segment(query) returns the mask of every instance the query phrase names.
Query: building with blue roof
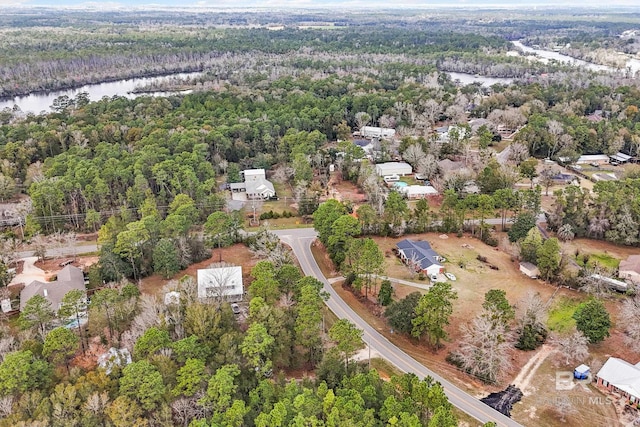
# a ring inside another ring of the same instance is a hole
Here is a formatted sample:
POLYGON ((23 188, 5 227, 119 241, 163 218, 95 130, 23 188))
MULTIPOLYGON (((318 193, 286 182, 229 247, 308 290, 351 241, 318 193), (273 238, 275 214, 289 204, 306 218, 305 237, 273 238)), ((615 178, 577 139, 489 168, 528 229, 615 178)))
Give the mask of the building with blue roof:
POLYGON ((444 272, 444 268, 440 263, 441 257, 433 250, 428 242, 424 241, 416 241, 408 239, 404 239, 396 244, 396 246, 401 258, 405 263, 412 263, 416 265, 416 270, 424 273, 428 275, 439 274, 444 272))

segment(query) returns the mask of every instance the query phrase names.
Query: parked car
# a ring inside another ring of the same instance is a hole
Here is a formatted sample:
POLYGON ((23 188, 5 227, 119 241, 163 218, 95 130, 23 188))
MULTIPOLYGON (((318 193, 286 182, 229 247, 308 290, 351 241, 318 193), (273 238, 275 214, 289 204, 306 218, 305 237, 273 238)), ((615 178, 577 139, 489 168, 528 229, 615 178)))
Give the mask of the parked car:
POLYGON ((456 281, 457 280, 455 275, 451 273, 447 272, 446 274, 445 272, 445 275, 448 279, 452 281, 456 281))
POLYGON ((438 276, 436 274, 432 274, 429 276, 431 281, 435 282, 438 281, 438 276))

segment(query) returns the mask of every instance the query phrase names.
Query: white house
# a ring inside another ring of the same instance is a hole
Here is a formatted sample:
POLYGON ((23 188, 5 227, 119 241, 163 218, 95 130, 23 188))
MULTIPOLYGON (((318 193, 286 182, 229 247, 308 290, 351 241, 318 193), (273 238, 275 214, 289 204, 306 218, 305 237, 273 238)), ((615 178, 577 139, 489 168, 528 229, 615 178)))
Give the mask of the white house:
POLYGON ((524 274, 531 278, 536 278, 539 276, 540 272, 538 268, 538 267, 531 263, 527 262, 521 262, 519 265, 519 270, 524 274))
POLYGON ((640 283, 640 255, 630 255, 626 260, 622 260, 619 265, 619 277, 623 279, 628 279, 635 283, 640 283))
POLYGON ((273 185, 270 181, 266 179, 266 174, 264 169, 249 169, 241 172, 244 182, 238 183, 229 183, 229 189, 233 192, 246 192, 247 198, 251 200, 266 200, 270 198, 275 197, 276 193, 273 185))
POLYGON ((249 169, 241 172, 241 174, 245 183, 248 182, 255 182, 266 179, 266 174, 265 169, 249 169))
POLYGON ((245 182, 245 190, 247 194, 247 199, 265 200, 275 196, 276 193, 273 185, 269 180, 264 179, 259 181, 253 181, 245 182))
POLYGON ((406 195, 410 199, 420 199, 432 196, 438 195, 438 191, 434 187, 430 186, 420 185, 411 185, 398 188, 398 191, 406 195))
POLYGON ((412 174, 413 171, 412 166, 405 162, 387 162, 385 163, 380 163, 375 165, 377 175, 382 177, 394 175, 403 176, 412 174))
POLYGON ((218 267, 197 270, 198 297, 202 299, 213 299, 229 301, 241 301, 244 293, 242 275, 242 268, 239 266, 222 266, 218 267))
POLYGON ((396 133, 395 129, 369 126, 363 126, 360 133, 362 137, 369 138, 393 138, 396 133))
POLYGON ((596 382, 599 387, 623 396, 633 404, 637 404, 640 400, 640 363, 633 365, 626 361, 615 357, 610 357, 601 368, 596 375, 596 382))

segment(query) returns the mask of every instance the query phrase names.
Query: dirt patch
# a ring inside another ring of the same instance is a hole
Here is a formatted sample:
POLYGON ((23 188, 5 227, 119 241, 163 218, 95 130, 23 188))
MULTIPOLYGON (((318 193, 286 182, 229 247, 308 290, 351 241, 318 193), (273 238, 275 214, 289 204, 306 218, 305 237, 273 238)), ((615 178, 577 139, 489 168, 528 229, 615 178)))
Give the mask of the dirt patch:
POLYGON ((153 295, 158 294, 164 285, 170 280, 178 280, 186 275, 196 278, 198 269, 206 268, 213 263, 222 261, 241 266, 242 268, 244 286, 246 290, 251 280, 251 270, 259 260, 255 258, 249 249, 243 244, 239 243, 225 248, 218 249, 214 249, 210 258, 199 263, 193 264, 186 269, 181 271, 168 280, 160 275, 155 274, 141 280, 140 287, 140 292, 153 295))
MULTIPOLYGON (((47 259, 43 262, 38 260, 34 265, 44 271, 49 281, 54 276, 65 266, 61 264, 69 260, 73 260, 73 257, 64 257, 58 258, 47 259)), ((79 268, 84 269, 98 262, 100 257, 96 256, 77 256, 73 262, 69 264, 79 268)))
POLYGON ((538 369, 545 360, 554 350, 550 345, 545 344, 534 356, 530 358, 528 362, 524 365, 517 376, 513 381, 513 384, 521 390, 526 396, 527 392, 527 389, 538 369))
POLYGON ((598 254, 603 253, 621 260, 625 259, 630 255, 638 254, 638 248, 634 247, 618 245, 606 241, 580 238, 569 242, 562 243, 563 252, 572 257, 574 256, 577 250, 582 254, 598 254))
MULTIPOLYGON (((344 181, 339 178, 339 174, 334 174, 329 183, 329 197, 344 202, 350 202, 356 205, 366 201, 366 196, 361 189, 351 182, 349 181, 344 181)), ((353 209, 356 209, 355 205, 353 209)))

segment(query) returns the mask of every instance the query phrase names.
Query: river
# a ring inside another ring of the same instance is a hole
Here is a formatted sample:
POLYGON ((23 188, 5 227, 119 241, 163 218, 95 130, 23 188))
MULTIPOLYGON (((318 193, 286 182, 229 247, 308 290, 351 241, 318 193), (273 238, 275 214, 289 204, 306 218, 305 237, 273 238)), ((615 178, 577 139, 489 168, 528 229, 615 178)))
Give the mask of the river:
MULTIPOLYGON (((517 47, 526 53, 533 53, 537 55, 537 57, 547 61, 552 60, 578 67, 582 67, 594 71, 619 72, 618 68, 593 63, 578 59, 552 51, 537 49, 524 45, 519 41, 512 41, 513 45, 517 47)), ((627 59, 626 67, 633 73, 640 71, 640 60, 632 58, 627 59)))
POLYGON ((75 98, 78 93, 87 92, 91 101, 98 101, 104 97, 123 96, 132 99, 139 96, 167 96, 175 93, 169 92, 133 93, 135 89, 152 84, 163 83, 175 79, 185 79, 201 76, 202 72, 194 72, 192 73, 179 73, 163 76, 136 78, 120 80, 112 82, 85 85, 74 89, 63 90, 44 93, 34 93, 27 95, 0 101, 0 111, 6 107, 13 108, 16 104, 23 112, 30 112, 38 114, 42 112, 51 112, 50 108, 55 98, 66 95, 70 98, 75 98))
MULTIPOLYGON (((192 73, 179 73, 162 76, 126 79, 110 82, 95 84, 90 84, 74 89, 63 90, 45 93, 34 93, 0 101, 0 110, 7 108, 13 108, 15 104, 24 112, 30 112, 38 114, 44 112, 49 112, 54 100, 58 97, 66 95, 70 98, 75 98, 80 92, 87 92, 91 101, 97 101, 104 97, 123 96, 131 99, 142 95, 153 96, 168 96, 176 92, 132 93, 137 88, 152 84, 163 83, 175 79, 185 79, 201 76, 201 71, 192 73)), ((532 48, 524 45, 519 41, 512 41, 513 45, 519 48, 526 53, 534 53, 539 58, 546 61, 553 60, 566 63, 578 67, 583 67, 595 71, 617 72, 618 70, 612 67, 592 63, 567 56, 556 52, 532 48)), ((464 85, 478 82, 485 86, 490 86, 496 84, 510 84, 515 79, 509 78, 498 78, 453 72, 448 72, 452 79, 457 80, 464 85)), ((640 59, 628 59, 627 66, 634 73, 640 71, 640 59)), ((188 93, 188 91, 179 93, 188 93)))

